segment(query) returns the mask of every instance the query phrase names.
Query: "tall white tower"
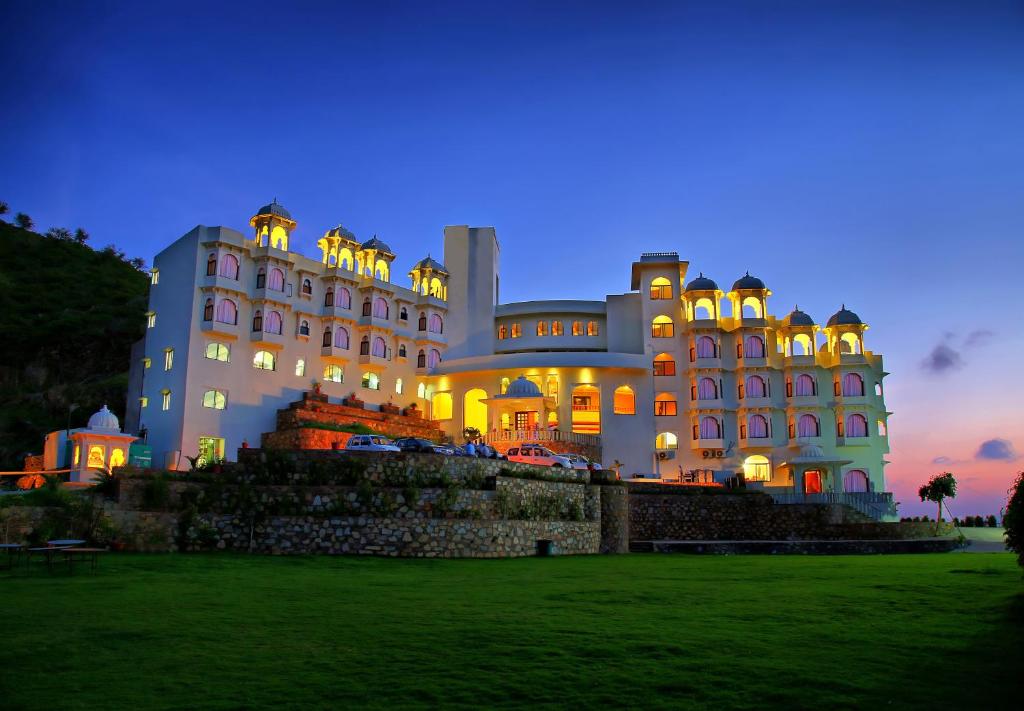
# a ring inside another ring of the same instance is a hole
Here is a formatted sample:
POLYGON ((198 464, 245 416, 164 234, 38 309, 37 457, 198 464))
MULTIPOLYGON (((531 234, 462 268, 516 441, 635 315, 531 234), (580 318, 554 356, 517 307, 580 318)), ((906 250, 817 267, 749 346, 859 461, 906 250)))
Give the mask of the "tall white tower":
POLYGON ((482 355, 489 355, 494 353, 494 316, 499 297, 499 248, 494 227, 445 226, 444 235, 444 263, 450 273, 448 288, 448 344, 446 360, 482 355))

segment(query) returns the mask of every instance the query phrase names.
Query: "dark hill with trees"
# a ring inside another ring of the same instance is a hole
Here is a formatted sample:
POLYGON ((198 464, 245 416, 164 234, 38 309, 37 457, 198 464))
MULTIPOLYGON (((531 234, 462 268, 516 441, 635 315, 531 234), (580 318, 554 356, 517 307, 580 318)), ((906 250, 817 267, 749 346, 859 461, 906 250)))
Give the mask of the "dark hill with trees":
MULTIPOLYGON (((129 260, 113 246, 95 251, 85 243, 89 236, 81 230, 74 235, 63 229, 50 230, 46 236, 0 221, 0 427, 0 470, 20 470, 25 453, 41 453, 45 433, 67 427, 70 407, 78 405, 71 414, 71 427, 84 426, 89 416, 105 403, 123 420, 131 344, 143 336, 149 282, 139 259, 129 260)), ((32 226, 27 217, 17 224, 32 226)))

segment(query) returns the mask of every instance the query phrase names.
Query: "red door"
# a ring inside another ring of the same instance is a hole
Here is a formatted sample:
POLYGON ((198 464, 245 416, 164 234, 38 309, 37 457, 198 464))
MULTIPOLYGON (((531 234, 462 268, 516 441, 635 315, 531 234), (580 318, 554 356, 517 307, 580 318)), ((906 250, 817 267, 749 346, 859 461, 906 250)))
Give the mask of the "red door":
POLYGON ((821 472, 814 470, 804 472, 804 493, 811 494, 821 493, 822 489, 821 472))

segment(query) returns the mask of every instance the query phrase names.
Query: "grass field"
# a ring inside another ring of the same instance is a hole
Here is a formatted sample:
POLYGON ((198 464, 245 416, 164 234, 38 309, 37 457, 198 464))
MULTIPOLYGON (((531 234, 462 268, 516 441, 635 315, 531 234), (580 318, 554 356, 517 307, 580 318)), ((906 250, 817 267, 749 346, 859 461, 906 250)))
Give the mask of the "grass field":
POLYGON ((1020 708, 1024 681, 1024 581, 1010 554, 937 554, 913 556, 775 557, 622 556, 478 561, 433 561, 356 558, 280 558, 219 555, 111 555, 96 573, 0 573, 3 608, 0 641, 0 708, 239 708, 461 706, 611 706, 745 708, 1020 708))

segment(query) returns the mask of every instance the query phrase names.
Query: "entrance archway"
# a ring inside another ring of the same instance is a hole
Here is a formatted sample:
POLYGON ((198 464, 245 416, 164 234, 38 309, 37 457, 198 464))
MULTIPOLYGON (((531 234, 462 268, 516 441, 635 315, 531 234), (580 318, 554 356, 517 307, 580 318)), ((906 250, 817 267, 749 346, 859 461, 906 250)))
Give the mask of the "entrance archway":
POLYGON ((571 402, 572 412, 572 431, 576 433, 591 434, 597 435, 601 433, 600 413, 600 391, 594 385, 579 385, 573 389, 571 402))
POLYGON ((822 493, 822 476, 820 471, 816 470, 809 470, 804 472, 803 478, 804 480, 804 493, 809 494, 815 494, 822 493))
POLYGON ((463 406, 464 424, 464 428, 474 428, 483 433, 487 433, 489 429, 487 404, 481 401, 488 397, 487 393, 482 389, 477 388, 469 390, 465 393, 463 406))

